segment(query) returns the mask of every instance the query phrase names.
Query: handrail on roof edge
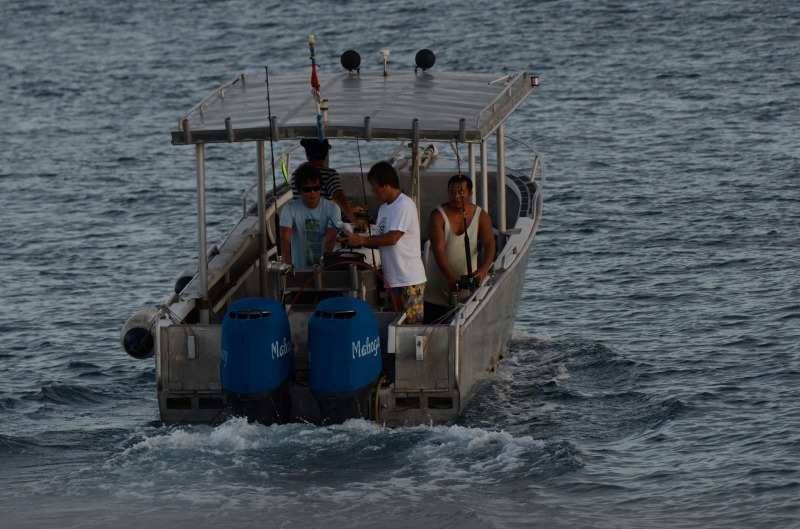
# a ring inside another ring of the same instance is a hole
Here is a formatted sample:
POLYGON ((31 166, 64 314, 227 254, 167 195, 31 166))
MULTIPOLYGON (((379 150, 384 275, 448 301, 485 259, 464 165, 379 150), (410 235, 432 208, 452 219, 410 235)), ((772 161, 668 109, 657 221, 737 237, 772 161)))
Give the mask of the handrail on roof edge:
POLYGON ((178 121, 178 130, 183 130, 183 123, 198 111, 202 114, 202 109, 210 104, 212 97, 215 101, 219 99, 224 99, 225 95, 224 96, 225 89, 241 81, 242 88, 245 84, 245 73, 241 73, 231 80, 221 85, 188 111, 181 116, 178 121))
MULTIPOLYGON (((492 107, 504 96, 508 93, 508 97, 511 97, 511 89, 518 81, 521 78, 527 77, 527 71, 523 71, 513 76, 510 74, 504 77, 507 81, 502 91, 489 103, 479 112, 474 126, 479 127, 483 115, 492 107)), ((500 78, 499 80, 504 78, 500 78)))

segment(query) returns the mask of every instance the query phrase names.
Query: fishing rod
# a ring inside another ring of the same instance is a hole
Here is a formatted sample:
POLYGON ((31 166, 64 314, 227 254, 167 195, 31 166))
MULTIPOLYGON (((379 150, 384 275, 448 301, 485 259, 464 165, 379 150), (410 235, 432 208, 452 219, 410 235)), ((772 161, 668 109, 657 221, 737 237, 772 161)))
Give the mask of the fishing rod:
POLYGON ((276 247, 278 261, 281 261, 280 224, 280 219, 278 211, 278 201, 274 159, 274 135, 276 127, 273 126, 273 117, 271 110, 271 103, 269 87, 269 80, 268 67, 265 65, 266 84, 267 92, 268 116, 270 127, 270 140, 271 162, 273 186, 273 196, 274 202, 273 206, 275 213, 276 247))
MULTIPOLYGON (((357 150, 359 161, 359 166, 361 177, 362 190, 364 202, 364 211, 366 218, 367 230, 367 234, 371 237, 370 215, 368 210, 368 206, 362 160, 360 150, 360 144, 357 137, 356 140, 357 150)), ((373 264, 375 264, 375 249, 373 248, 371 249, 373 264)))
POLYGON ((457 283, 458 289, 469 289, 470 292, 474 292, 479 287, 476 283, 476 279, 473 274, 473 269, 470 248, 465 200, 465 195, 462 186, 464 182, 460 166, 460 154, 458 150, 458 141, 457 139, 455 144, 456 150, 456 158, 459 177, 458 183, 459 187, 459 193, 461 197, 461 204, 464 227, 464 240, 465 252, 467 271, 467 275, 461 277, 457 283))

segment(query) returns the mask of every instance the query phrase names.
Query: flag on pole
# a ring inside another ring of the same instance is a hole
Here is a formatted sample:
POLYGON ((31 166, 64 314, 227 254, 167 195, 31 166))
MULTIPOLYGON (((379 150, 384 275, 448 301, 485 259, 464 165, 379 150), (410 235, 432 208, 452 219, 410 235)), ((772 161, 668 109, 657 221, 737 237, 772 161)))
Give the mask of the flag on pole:
POLYGON ((309 35, 309 46, 312 71, 311 78, 312 94, 314 98, 317 114, 317 118, 318 138, 320 142, 324 141, 323 117, 321 107, 322 99, 320 93, 320 86, 316 70, 317 66, 316 61, 315 39, 314 35, 309 35))

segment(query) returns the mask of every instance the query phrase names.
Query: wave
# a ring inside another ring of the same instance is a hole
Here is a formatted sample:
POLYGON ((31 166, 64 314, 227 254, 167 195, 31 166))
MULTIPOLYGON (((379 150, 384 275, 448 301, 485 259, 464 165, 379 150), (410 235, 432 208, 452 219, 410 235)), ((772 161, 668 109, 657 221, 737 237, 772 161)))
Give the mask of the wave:
POLYGON ((0 457, 4 457, 22 454, 29 454, 40 447, 38 443, 31 439, 24 437, 16 437, 0 434, 0 457))
MULTIPOLYGON (((6 434, 24 433, 26 427, 24 421, 32 417, 56 419, 58 423, 64 420, 64 413, 73 418, 81 409, 126 406, 136 407, 141 406, 143 400, 151 400, 154 396, 153 386, 155 379, 152 368, 141 369, 128 367, 111 367, 103 369, 91 362, 70 361, 68 367, 58 372, 70 376, 73 380, 35 382, 31 381, 26 385, 22 379, 13 389, 9 388, 0 397, 0 412, 7 415, 5 426, 6 434)), ((36 377, 30 373, 29 378, 36 377)))
POLYGON ((678 399, 649 393, 641 372, 648 373, 650 368, 628 359, 611 348, 596 342, 564 342, 545 336, 517 332, 514 337, 509 355, 501 364, 494 382, 478 395, 467 409, 460 424, 471 424, 486 428, 500 428, 518 435, 527 434, 543 440, 568 439, 576 446, 586 441, 608 441, 650 434, 662 424, 678 417, 686 405, 678 399))
POLYGON ((46 382, 36 394, 26 396, 23 400, 35 401, 45 403, 67 406, 86 404, 96 404, 104 401, 106 398, 101 388, 90 386, 57 382, 46 382))

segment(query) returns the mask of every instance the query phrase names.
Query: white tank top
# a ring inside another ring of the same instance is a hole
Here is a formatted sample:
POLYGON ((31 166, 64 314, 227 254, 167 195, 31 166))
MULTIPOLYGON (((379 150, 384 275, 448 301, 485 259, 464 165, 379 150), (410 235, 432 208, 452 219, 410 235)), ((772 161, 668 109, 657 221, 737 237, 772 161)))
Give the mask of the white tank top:
MULTIPOLYGON (((464 234, 458 235, 454 234, 447 216, 441 206, 437 206, 437 209, 444 219, 445 253, 451 269, 457 278, 467 274, 466 256, 464 238, 464 234)), ((442 306, 450 306, 450 294, 447 282, 432 253, 428 257, 426 268, 427 282, 424 295, 425 301, 442 306)), ((477 270, 478 236, 479 219, 482 211, 480 207, 476 207, 476 211, 467 229, 467 233, 469 237, 473 273, 477 270)))

